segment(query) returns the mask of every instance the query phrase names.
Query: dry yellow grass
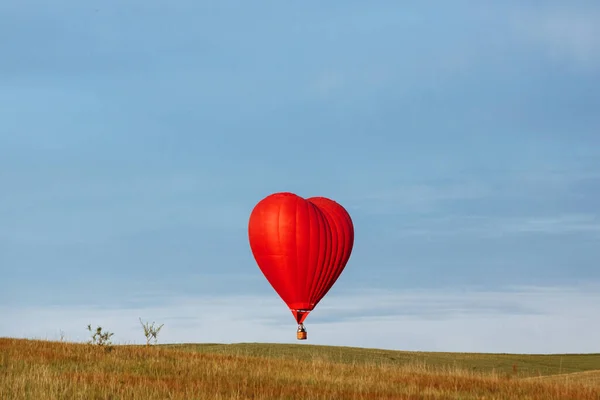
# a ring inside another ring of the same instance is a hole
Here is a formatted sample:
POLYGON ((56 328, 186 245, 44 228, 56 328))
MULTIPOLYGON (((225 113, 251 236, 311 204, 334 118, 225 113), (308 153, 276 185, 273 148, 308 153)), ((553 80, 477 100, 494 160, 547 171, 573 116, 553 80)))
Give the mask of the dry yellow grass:
POLYGON ((531 378, 542 381, 549 382, 549 381, 556 382, 573 385, 581 385, 595 387, 600 387, 600 370, 594 370, 592 371, 588 371, 573 373, 553 375, 536 378, 531 378))
POLYGON ((111 352, 91 345, 17 339, 0 339, 0 399, 187 399, 467 399, 600 400, 600 388, 571 381, 562 381, 512 378, 505 373, 485 373, 453 367, 427 366, 421 363, 392 364, 374 363, 341 363, 313 356, 308 359, 192 352, 169 347, 115 346, 111 352))
POLYGON ((463 370, 470 370, 474 372, 490 372, 507 373, 514 377, 525 377, 551 375, 596 370, 600 370, 600 354, 513 354, 479 353, 424 352, 416 351, 404 351, 348 347, 314 345, 305 343, 299 344, 237 343, 233 344, 170 344, 161 346, 194 352, 229 355, 264 356, 294 360, 316 358, 337 363, 350 363, 389 364, 399 366, 407 364, 425 364, 432 367, 445 367, 451 366, 463 370))

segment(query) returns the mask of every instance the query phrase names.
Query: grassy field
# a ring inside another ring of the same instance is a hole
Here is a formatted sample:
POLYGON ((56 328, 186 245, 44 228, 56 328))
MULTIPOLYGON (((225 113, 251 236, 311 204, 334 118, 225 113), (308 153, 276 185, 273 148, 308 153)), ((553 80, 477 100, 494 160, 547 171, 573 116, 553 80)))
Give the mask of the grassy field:
POLYGON ((267 344, 195 344, 152 346, 115 346, 110 349, 82 344, 0 338, 0 399, 309 399, 502 399, 577 400, 600 399, 600 355, 521 355, 405 352, 325 346, 267 344))
POLYGON ((450 367, 479 372, 491 372, 515 374, 519 377, 526 377, 588 371, 593 370, 600 370, 600 354, 564 355, 535 355, 464 353, 410 352, 344 347, 319 346, 300 344, 294 345, 280 344, 239 343, 241 344, 189 344, 165 345, 165 347, 181 350, 204 353, 260 357, 264 356, 294 360, 302 359, 307 360, 317 359, 322 361, 347 364, 362 363, 370 363, 401 366, 408 363, 413 364, 424 364, 431 367, 450 367))
POLYGON ((565 383, 570 384, 574 384, 585 385, 593 387, 600 387, 600 370, 595 370, 591 371, 588 371, 573 373, 553 375, 550 375, 537 378, 532 378, 544 381, 551 381, 565 383))

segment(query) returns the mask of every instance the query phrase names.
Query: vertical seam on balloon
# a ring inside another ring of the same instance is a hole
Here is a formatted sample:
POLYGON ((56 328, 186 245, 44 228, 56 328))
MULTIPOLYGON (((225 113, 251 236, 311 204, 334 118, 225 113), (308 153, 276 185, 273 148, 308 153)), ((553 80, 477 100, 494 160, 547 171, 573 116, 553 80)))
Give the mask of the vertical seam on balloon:
MULTIPOLYGON (((324 277, 319 282, 319 284, 314 294, 315 303, 318 303, 326 293, 325 288, 331 283, 329 282, 337 267, 337 252, 334 251, 334 233, 337 238, 338 231, 335 222, 335 218, 326 218, 330 236, 329 237, 329 250, 330 250, 327 264, 324 270, 324 277)), ((328 210, 322 209, 326 217, 332 215, 328 210)))
MULTIPOLYGON (((278 247, 278 251, 279 255, 283 254, 281 243, 281 209, 282 207, 280 202, 278 205, 277 227, 278 247)), ((276 275, 279 277, 278 281, 279 281, 278 285, 281 286, 283 282, 281 280, 281 274, 279 273, 276 275)), ((284 258, 282 259, 286 261, 283 264, 288 261, 284 258)))
POLYGON ((354 240, 354 226, 351 218, 348 212, 342 207, 343 215, 350 229, 348 236, 344 242, 344 247, 345 245, 343 256, 341 263, 342 267, 339 272, 335 278, 334 283, 338 279, 342 272, 345 268, 351 256, 354 240))
MULTIPOLYGON (((313 279, 311 286, 308 291, 308 301, 311 306, 314 302, 314 298, 317 287, 318 288, 320 280, 321 280, 321 275, 323 268, 323 263, 317 265, 318 266, 319 274, 315 281, 313 279)), ((308 200, 312 207, 318 211, 317 214, 322 216, 322 213, 319 207, 315 204, 309 200, 308 200)), ((318 231, 320 232, 323 230, 321 229, 318 231)))
POLYGON ((307 272, 306 273, 306 280, 303 284, 303 301, 310 302, 310 289, 311 283, 314 278, 314 268, 315 264, 314 257, 314 248, 313 244, 314 238, 314 228, 312 222, 314 216, 313 214, 313 210, 309 202, 307 205, 308 234, 308 241, 307 264, 305 267, 307 272))
POLYGON ((344 243, 343 241, 344 250, 342 253, 342 257, 340 260, 339 268, 333 276, 331 280, 331 285, 328 290, 332 287, 340 276, 348 262, 351 255, 351 250, 353 246, 354 236, 354 230, 352 221, 349 215, 345 209, 343 211, 343 216, 351 230, 350 231, 348 237, 344 237, 344 243), (350 243, 346 247, 346 239, 350 243), (348 251, 345 249, 348 248, 348 251))
MULTIPOLYGON (((335 226, 335 235, 339 238, 341 243, 337 243, 339 248, 341 245, 341 251, 336 256, 334 262, 325 282, 319 294, 322 297, 324 297, 334 284, 337 279, 336 275, 339 276, 344 267, 342 263, 345 247, 345 233, 343 229, 338 229, 337 223, 335 226)), ((337 216, 333 218, 335 219, 337 216)))
MULTIPOLYGON (((318 274, 317 279, 313 279, 311 287, 309 291, 309 298, 308 300, 311 305, 314 303, 314 297, 316 290, 318 287, 322 278, 322 273, 325 266, 325 260, 321 260, 321 262, 317 264, 318 274)), ((316 210, 318 215, 321 216, 321 221, 323 216, 322 210, 318 206, 313 203, 311 203, 316 210)), ((323 227, 320 228, 319 233, 323 232, 323 227)), ((320 243, 324 242, 320 239, 320 243)))
MULTIPOLYGON (((321 236, 323 226, 322 225, 322 219, 320 219, 321 213, 319 209, 313 204, 307 201, 307 206, 313 213, 316 224, 311 224, 310 235, 312 244, 315 234, 317 237, 315 241, 317 245, 316 252, 310 252, 316 255, 316 259, 310 261, 311 273, 310 279, 307 280, 305 288, 306 298, 309 308, 312 309, 311 300, 311 296, 316 274, 322 270, 321 266, 322 264, 321 255, 323 242, 321 236)), ((311 222, 314 218, 310 218, 311 222)))
MULTIPOLYGON (((310 307, 312 304, 312 297, 314 289, 315 281, 319 279, 320 273, 318 277, 316 273, 322 271, 320 260, 321 247, 322 241, 320 235, 322 229, 319 218, 320 210, 313 203, 309 202, 311 210, 313 210, 315 218, 317 221, 317 231, 319 235, 319 240, 316 241, 319 245, 317 253, 317 258, 314 263, 311 263, 312 267, 312 275, 310 280, 307 284, 306 290, 307 296, 307 301, 310 307)), ((313 235, 313 231, 311 229, 311 236, 313 235)))
POLYGON ((319 231, 326 234, 325 239, 320 241, 321 243, 325 242, 325 250, 324 259, 319 264, 318 275, 317 279, 313 283, 310 293, 309 300, 312 307, 319 301, 318 294, 320 288, 323 284, 324 279, 326 278, 327 272, 330 266, 331 257, 332 239, 330 226, 326 211, 322 210, 318 205, 314 205, 321 217, 320 221, 322 222, 322 229, 319 231))
POLYGON ((298 287, 301 287, 300 282, 301 282, 300 275, 301 271, 298 267, 298 237, 299 233, 298 218, 298 197, 295 200, 295 219, 294 224, 295 222, 294 229, 295 233, 294 237, 295 243, 294 242, 295 254, 294 260, 295 264, 295 270, 296 274, 294 288, 295 288, 294 295, 294 302, 298 301, 298 287))
MULTIPOLYGON (((350 257, 350 254, 353 246, 354 236, 354 229, 352 219, 344 208, 339 204, 337 205, 342 208, 336 214, 334 220, 337 221, 337 217, 342 216, 350 229, 350 231, 347 236, 345 231, 342 227, 338 232, 343 232, 343 237, 341 242, 342 250, 336 258, 335 265, 327 279, 324 287, 319 291, 318 298, 323 298, 333 286, 341 275, 350 257), (347 241, 350 242, 347 246, 347 241)), ((336 224, 336 231, 338 228, 336 224)))

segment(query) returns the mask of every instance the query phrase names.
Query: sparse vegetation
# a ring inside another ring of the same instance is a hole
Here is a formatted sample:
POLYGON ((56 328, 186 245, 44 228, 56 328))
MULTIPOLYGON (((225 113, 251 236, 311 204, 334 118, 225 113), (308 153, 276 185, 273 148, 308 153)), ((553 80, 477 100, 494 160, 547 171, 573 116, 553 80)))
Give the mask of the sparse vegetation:
POLYGON ((540 374, 556 374, 563 358, 562 368, 585 370, 600 369, 600 355, 527 356, 515 355, 433 353, 404 352, 321 346, 253 344, 225 345, 174 345, 142 346, 116 345, 111 353, 93 351, 91 347, 83 344, 14 339, 0 339, 0 399, 23 399, 187 399, 463 399, 600 400, 600 387, 587 380, 584 385, 575 380, 536 378, 531 366, 539 367, 540 374), (514 364, 519 365, 518 372, 512 373, 514 364))
POLYGON ((157 344, 158 340, 157 338, 158 334, 164 325, 164 324, 159 325, 161 326, 156 327, 154 322, 153 321, 152 324, 147 323, 149 322, 144 323, 140 317, 139 320, 143 328, 145 337, 146 337, 146 345, 149 346, 153 340, 154 344, 157 344))
POLYGON ((115 334, 107 331, 104 331, 102 327, 98 326, 95 331, 92 329, 91 324, 88 324, 87 329, 92 335, 91 340, 87 343, 95 345, 102 346, 112 345, 111 337, 115 334))

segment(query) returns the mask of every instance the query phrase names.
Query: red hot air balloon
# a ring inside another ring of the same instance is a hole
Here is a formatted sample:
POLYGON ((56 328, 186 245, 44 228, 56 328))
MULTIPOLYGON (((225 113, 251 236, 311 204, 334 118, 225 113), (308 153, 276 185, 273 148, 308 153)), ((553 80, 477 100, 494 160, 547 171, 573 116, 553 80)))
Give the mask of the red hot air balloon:
POLYGON ((344 269, 350 257, 354 240, 354 229, 350 215, 343 207, 334 201, 324 197, 316 197, 305 199, 293 193, 283 192, 269 195, 257 204, 250 215, 248 231, 251 250, 258 265, 268 281, 291 310, 298 324, 298 339, 307 339, 303 321, 332 287, 344 269))

